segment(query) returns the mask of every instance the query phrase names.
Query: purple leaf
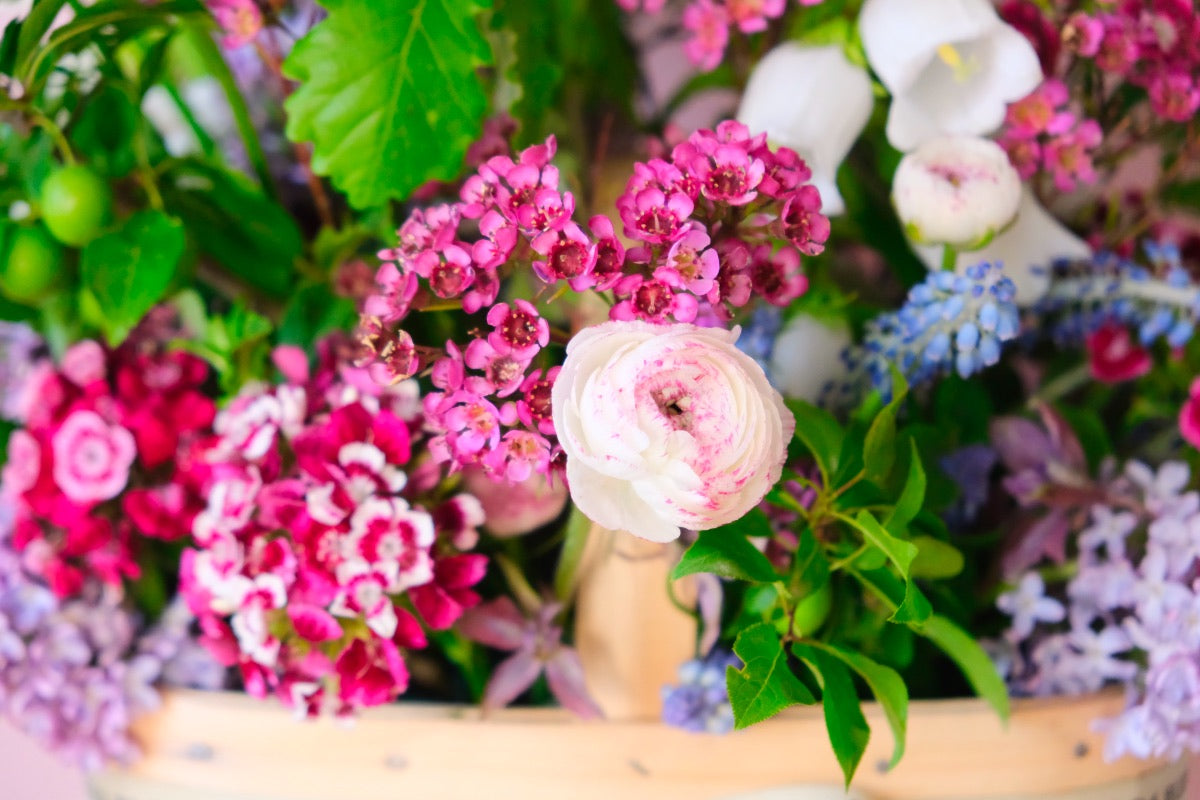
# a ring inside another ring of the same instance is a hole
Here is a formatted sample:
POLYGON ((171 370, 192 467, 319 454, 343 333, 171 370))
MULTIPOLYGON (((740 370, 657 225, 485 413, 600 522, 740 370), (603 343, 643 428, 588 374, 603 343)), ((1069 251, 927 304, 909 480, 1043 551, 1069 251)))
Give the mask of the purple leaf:
POLYGON ((1065 513, 1059 510, 1052 510, 1044 516, 1017 526, 1009 540, 1008 548, 1002 559, 1002 571, 1006 577, 1012 577, 1024 572, 1046 557, 1060 563, 1066 559, 1065 548, 1070 529, 1069 521, 1065 513))

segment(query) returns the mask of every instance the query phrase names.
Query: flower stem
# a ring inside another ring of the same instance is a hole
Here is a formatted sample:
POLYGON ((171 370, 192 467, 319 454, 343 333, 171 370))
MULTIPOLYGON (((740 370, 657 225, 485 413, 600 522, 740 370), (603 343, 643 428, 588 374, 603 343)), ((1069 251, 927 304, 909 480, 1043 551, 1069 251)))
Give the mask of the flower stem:
POLYGON ((943 251, 941 265, 942 271, 954 271, 956 267, 958 253, 956 249, 949 245, 945 245, 943 251))

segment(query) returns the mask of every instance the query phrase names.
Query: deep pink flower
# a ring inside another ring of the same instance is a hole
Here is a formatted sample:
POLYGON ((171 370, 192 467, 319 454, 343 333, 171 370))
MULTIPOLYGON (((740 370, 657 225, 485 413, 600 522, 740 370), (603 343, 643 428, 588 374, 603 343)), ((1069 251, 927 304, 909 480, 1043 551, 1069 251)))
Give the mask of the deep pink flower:
POLYGON ((672 287, 678 289, 685 289, 698 296, 706 295, 712 288, 720 268, 719 258, 715 250, 710 247, 711 239, 703 228, 697 224, 671 245, 664 264, 655 270, 654 277, 672 287))
POLYGON ((397 646, 389 639, 382 639, 372 636, 367 639, 355 639, 335 661, 335 669, 338 680, 338 699, 346 709, 375 706, 389 702, 408 688, 408 672, 397 646))
POLYGON ((494 327, 487 337, 488 341, 497 352, 510 354, 522 360, 528 361, 542 348, 548 344, 550 334, 549 323, 539 315, 534 305, 523 299, 516 299, 511 307, 504 303, 498 304, 488 311, 487 322, 494 327))
POLYGON ((590 241, 576 223, 568 222, 559 230, 540 235, 533 240, 533 249, 546 258, 534 260, 532 265, 539 278, 549 284, 566 278, 577 291, 587 287, 589 274, 595 262, 595 251, 590 241))
POLYGON ((118 425, 111 425, 93 411, 81 410, 70 414, 52 438, 54 480, 71 501, 84 505, 113 499, 127 486, 130 468, 138 454, 132 433, 118 425))
POLYGON ((786 5, 786 0, 726 0, 726 9, 732 23, 736 25, 744 33, 756 33, 766 30, 768 20, 777 18, 782 15, 786 5))
POLYGON ((1148 373, 1152 366, 1152 358, 1148 350, 1136 343, 1125 325, 1117 324, 1109 324, 1097 330, 1088 337, 1086 344, 1089 357, 1089 366, 1092 378, 1107 383, 1117 383, 1135 379, 1148 373))
POLYGON ((753 291, 773 305, 786 306, 806 292, 808 286, 808 280, 800 266, 800 255, 796 250, 785 247, 773 253, 771 244, 762 244, 754 252, 749 274, 753 291))
POLYGON ((517 414, 523 424, 548 436, 555 434, 552 419, 551 394, 554 381, 561 368, 557 366, 544 373, 540 370, 536 370, 527 376, 521 387, 522 397, 516 404, 517 414))
POLYGON ((476 338, 471 341, 464 354, 466 365, 484 374, 478 376, 473 375, 466 378, 466 390, 482 395, 495 394, 500 397, 506 397, 518 390, 525 377, 530 360, 519 357, 512 352, 500 352, 493 347, 490 338, 476 338))
POLYGON ((1078 125, 1072 132, 1059 135, 1046 143, 1043 152, 1046 167, 1053 173, 1056 188, 1061 191, 1073 191, 1077 181, 1087 184, 1095 183, 1097 177, 1092 160, 1092 154, 1102 141, 1103 133, 1098 123, 1093 120, 1086 120, 1078 125))
POLYGON ((1005 134, 997 141, 1006 150, 1010 162, 1023 180, 1027 180, 1037 173, 1042 163, 1042 151, 1041 146, 1036 139, 1016 137, 1005 134))
POLYGON ((736 206, 750 203, 757 195, 756 189, 763 177, 765 170, 763 162, 749 154, 744 146, 730 145, 720 145, 708 157, 702 159, 694 168, 701 183, 702 194, 710 200, 736 206))
POLYGON ((1193 119, 1200 107, 1200 85, 1189 75, 1181 71, 1164 71, 1153 79, 1149 87, 1149 93, 1152 106, 1158 114, 1167 119, 1178 122, 1187 122, 1193 119))
POLYGON ((692 63, 706 71, 714 70, 723 59, 729 36, 729 28, 731 21, 724 6, 715 4, 710 0, 694 0, 683 12, 683 25, 692 35, 684 47, 685 54, 692 63))
POLYGON ((487 568, 487 558, 477 554, 462 554, 438 558, 435 563, 433 580, 409 591, 414 606, 428 626, 436 630, 445 630, 457 622, 464 612, 478 604, 481 597, 471 589, 483 579, 487 568))
MULTIPOLYGON (((593 253, 594 263, 589 277, 597 291, 604 291, 611 288, 624 274, 625 260, 625 248, 616 236, 612 221, 606 216, 599 215, 591 217, 589 228, 596 240, 593 253)), ((586 287, 578 286, 573 280, 570 285, 577 290, 586 287)))
POLYGON ((1059 110, 1069 101, 1069 93, 1065 84, 1057 79, 1048 79, 1029 95, 1009 105, 1005 121, 1007 135, 1020 138, 1033 138, 1043 133, 1056 134, 1065 132, 1074 125, 1075 117, 1069 111, 1059 110))
POLYGON ((1085 57, 1093 57, 1098 53, 1104 33, 1104 25, 1100 20, 1081 12, 1075 12, 1069 17, 1063 31, 1062 40, 1065 46, 1085 57))
POLYGON ((1191 385, 1188 399, 1180 409, 1179 418, 1180 431, 1185 440, 1200 450, 1200 378, 1197 378, 1191 385))
POLYGON ((699 304, 694 295, 687 293, 677 293, 665 282, 656 278, 647 279, 638 274, 625 276, 615 287, 615 292, 621 299, 610 310, 610 319, 627 321, 636 319, 656 323, 667 323, 671 317, 681 322, 689 322, 695 319, 699 304))
POLYGON ((785 203, 781 213, 780 222, 782 235, 791 241, 800 252, 806 255, 816 255, 822 252, 831 230, 828 218, 820 213, 821 201, 819 190, 810 184, 804 184, 785 203))
POLYGON ((621 210, 621 214, 627 236, 641 240, 651 244, 665 244, 675 239, 694 210, 694 203, 686 195, 677 192, 668 196, 662 190, 655 188, 647 188, 638 193, 634 198, 633 205, 621 210))
POLYGON ((209 9, 225 33, 222 41, 225 47, 233 49, 247 44, 253 41, 264 26, 263 15, 254 0, 206 0, 209 9))

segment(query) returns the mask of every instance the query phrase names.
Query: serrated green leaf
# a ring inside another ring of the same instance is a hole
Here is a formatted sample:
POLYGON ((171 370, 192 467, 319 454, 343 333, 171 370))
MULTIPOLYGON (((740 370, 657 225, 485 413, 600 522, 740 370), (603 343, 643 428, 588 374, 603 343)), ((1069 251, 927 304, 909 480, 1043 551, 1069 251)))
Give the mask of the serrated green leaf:
POLYGON ((763 553, 747 540, 751 536, 770 536, 772 532, 769 522, 761 510, 753 509, 744 518, 725 526, 700 532, 696 541, 690 546, 672 572, 672 577, 676 579, 696 573, 710 573, 723 577, 761 583, 771 583, 779 579, 779 575, 763 553))
POLYGON ((793 649, 796 655, 808 664, 821 682, 822 694, 821 701, 830 743, 844 775, 846 788, 848 788, 867 747, 871 731, 863 713, 851 674, 845 665, 835 657, 815 647, 797 644, 793 649))
POLYGON ((840 516, 842 520, 856 528, 863 536, 866 541, 883 551, 904 577, 908 577, 912 562, 917 553, 917 548, 910 542, 892 536, 868 510, 860 510, 857 517, 840 516))
POLYGON ((811 704, 815 702, 813 695, 791 670, 780 638, 771 624, 761 623, 745 629, 739 634, 733 649, 744 665, 742 669, 728 668, 726 678, 729 697, 737 730, 767 719, 794 704, 811 704))
POLYGON ((121 227, 90 242, 82 251, 81 262, 82 284, 91 291, 105 312, 106 337, 112 345, 119 344, 148 310, 162 298, 172 279, 185 245, 184 231, 180 223, 157 211, 142 211, 128 218, 121 227))
POLYGON ((895 670, 880 664, 861 654, 838 646, 814 642, 814 647, 839 660, 860 675, 884 711, 893 735, 894 745, 890 766, 894 767, 900 761, 905 749, 909 697, 907 688, 902 678, 895 670))
POLYGON ((492 53, 476 22, 476 15, 490 4, 485 0, 322 0, 330 15, 297 43, 284 64, 284 75, 300 84, 284 104, 288 117, 285 134, 291 141, 313 143, 312 167, 317 174, 328 176, 357 209, 379 206, 390 199, 403 199, 427 180, 451 180, 461 172, 464 152, 479 135, 489 102, 478 69, 491 63, 492 53))
POLYGON ((975 640, 957 625, 945 617, 938 615, 933 615, 921 625, 914 625, 914 630, 934 643, 957 664, 977 694, 988 702, 1002 719, 1007 720, 1010 712, 1010 703, 1005 685, 989 656, 975 640))
POLYGON ((911 456, 908 475, 899 499, 884 520, 884 527, 895 536, 903 532, 917 515, 923 506, 926 489, 926 477, 916 443, 911 441, 911 456))
POLYGON ((845 435, 842 428, 834 417, 828 412, 802 400, 790 399, 785 402, 795 418, 795 437, 803 443, 816 462, 821 473, 824 485, 830 485, 829 481, 837 469, 845 435))
POLYGON ((931 579, 941 579, 954 577, 962 571, 964 564, 963 554, 950 543, 928 536, 917 536, 910 541, 918 547, 918 553, 911 566, 911 574, 915 577, 931 579))

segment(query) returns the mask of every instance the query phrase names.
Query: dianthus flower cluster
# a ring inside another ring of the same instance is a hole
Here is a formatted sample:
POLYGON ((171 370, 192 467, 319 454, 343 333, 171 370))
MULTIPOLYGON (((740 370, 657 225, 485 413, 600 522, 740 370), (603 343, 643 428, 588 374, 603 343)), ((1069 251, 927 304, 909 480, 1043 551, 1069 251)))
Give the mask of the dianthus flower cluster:
MULTIPOLYGON (((733 30, 745 35, 766 31, 771 21, 783 16, 788 5, 787 0, 692 0, 683 11, 682 24, 690 37, 683 47, 687 58, 695 65, 705 71, 712 71, 722 62, 733 30)), ((643 11, 652 14, 661 12, 666 0, 617 0, 618 5, 627 12, 643 11)), ((823 0, 798 0, 799 5, 812 6, 820 4, 823 0)))
POLYGON ((398 246, 379 254, 385 260, 376 277, 377 291, 365 301, 359 335, 371 374, 382 384, 407 379, 428 365, 434 390, 424 395, 425 424, 436 433, 428 446, 435 459, 456 469, 477 464, 492 476, 520 482, 534 473, 551 474, 562 462, 551 417, 551 388, 559 370, 547 353, 552 329, 534 303, 547 290, 612 292, 611 319, 659 323, 727 320, 755 296, 782 307, 807 290, 800 255, 820 253, 830 229, 807 166, 792 150, 770 150, 763 135, 751 137, 745 126, 730 120, 678 143, 667 158, 638 163, 617 205, 625 236, 636 244, 627 250, 608 216, 592 216, 586 230, 572 219, 576 204, 571 193, 560 189, 559 171, 550 163, 556 149, 553 137, 512 157, 492 156, 463 184, 459 202, 414 211, 398 231, 398 246), (449 303, 483 319, 468 342, 451 341, 438 348, 419 346, 402 324, 411 311, 449 303), (502 279, 527 266, 544 286, 535 296, 497 303, 502 279), (468 223, 479 236, 473 243, 460 238, 460 228, 468 223))
POLYGON ((215 404, 201 390, 210 373, 202 360, 182 352, 166 352, 160 337, 137 333, 118 349, 111 351, 95 341, 82 341, 68 349, 57 367, 47 363, 30 373, 24 391, 23 427, 13 432, 8 443, 7 463, 0 478, 0 502, 13 504, 13 543, 30 571, 44 578, 58 597, 74 596, 91 576, 112 587, 138 575, 138 538, 174 541, 187 537, 192 517, 203 508, 202 487, 206 471, 196 458, 215 416, 215 404))
POLYGON ((180 588, 202 624, 206 644, 223 663, 239 666, 247 690, 258 697, 273 692, 300 714, 317 714, 328 704, 341 714, 390 701, 407 688, 408 674, 401 650, 426 647, 426 627, 445 630, 480 599, 470 588, 484 576, 486 558, 462 552, 474 546, 483 515, 473 496, 458 494, 423 503, 438 487, 412 463, 413 436, 423 425, 414 381, 384 388, 340 359, 350 348, 325 341, 318 368, 310 373, 302 352, 279 350, 275 359, 288 380, 279 385, 250 387, 219 413, 214 425, 217 439, 205 457, 213 474, 207 507, 194 519, 193 534, 198 548, 184 552, 180 588))
POLYGON ((1071 578, 1048 594, 1043 576, 1036 570, 1024 572, 996 603, 1012 619, 1006 637, 1011 650, 1010 686, 1018 693, 1040 695, 1089 693, 1114 682, 1126 686, 1131 700, 1122 715, 1104 725, 1108 735, 1105 755, 1112 759, 1128 753, 1141 758, 1179 758, 1185 750, 1200 751, 1200 507, 1200 493, 1188 490, 1191 475, 1182 462, 1166 462, 1156 471, 1139 462, 1129 462, 1121 475, 1109 483, 1109 500, 1092 506, 1085 526, 1075 535, 1078 569, 1071 578))
POLYGON ((1146 90, 1153 110, 1162 118, 1176 122, 1189 122, 1200 107, 1200 19, 1191 0, 1123 0, 1093 14, 1077 13, 1069 18, 1063 34, 1064 43, 1081 56, 1091 60, 1105 73, 1121 77, 1146 90))
POLYGON ((1079 183, 1092 184, 1097 178, 1092 158, 1104 135, 1096 120, 1081 120, 1066 107, 1070 99, 1066 84, 1056 79, 1049 79, 1026 97, 1010 105, 999 140, 1022 179, 1029 179, 1040 171, 1052 175, 1056 189, 1066 192, 1074 190, 1079 183))

